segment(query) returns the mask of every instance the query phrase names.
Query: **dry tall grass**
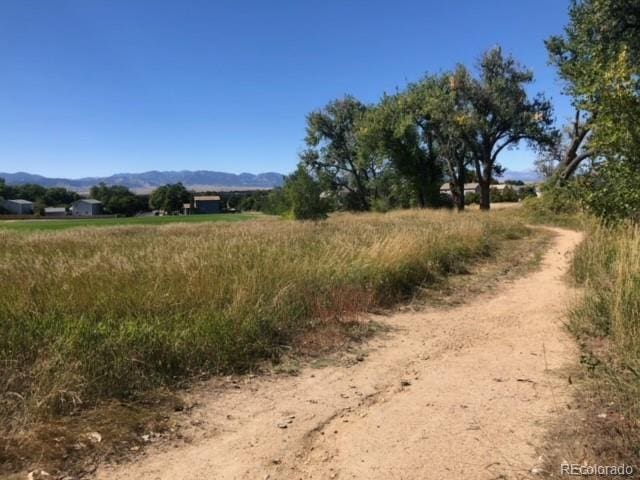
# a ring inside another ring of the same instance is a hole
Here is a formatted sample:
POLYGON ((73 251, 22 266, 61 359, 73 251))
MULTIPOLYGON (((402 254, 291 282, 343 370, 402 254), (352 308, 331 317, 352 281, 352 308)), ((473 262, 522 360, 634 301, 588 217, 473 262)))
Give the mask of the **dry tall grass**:
POLYGON ((586 287, 584 301, 574 310, 572 318, 572 327, 576 333, 585 338, 598 338, 606 340, 606 351, 613 376, 609 380, 619 385, 611 391, 628 397, 623 403, 631 410, 627 412, 640 420, 640 226, 627 226, 611 228, 599 226, 593 228, 577 251, 573 265, 573 274, 575 279, 586 287))
POLYGON ((590 228, 586 240, 578 247, 573 264, 573 275, 576 281, 585 287, 584 298, 572 313, 570 326, 581 342, 583 348, 582 361, 590 374, 589 381, 581 399, 587 406, 587 421, 581 419, 576 435, 579 455, 590 456, 594 462, 601 464, 615 464, 624 462, 637 465, 640 458, 640 226, 624 226, 612 227, 596 226, 590 228), (604 412, 605 420, 600 417, 604 412))
POLYGON ((126 398, 153 386, 173 383, 196 374, 247 370, 259 360, 274 357, 296 334, 321 322, 347 318, 356 312, 392 304, 411 294, 415 287, 464 267, 465 262, 489 254, 501 239, 522 236, 526 230, 519 222, 492 214, 407 211, 389 214, 336 215, 322 224, 267 220, 235 224, 198 224, 155 227, 144 226, 34 233, 0 231, 0 416, 6 430, 18 427, 15 420, 65 412, 100 398, 126 398))

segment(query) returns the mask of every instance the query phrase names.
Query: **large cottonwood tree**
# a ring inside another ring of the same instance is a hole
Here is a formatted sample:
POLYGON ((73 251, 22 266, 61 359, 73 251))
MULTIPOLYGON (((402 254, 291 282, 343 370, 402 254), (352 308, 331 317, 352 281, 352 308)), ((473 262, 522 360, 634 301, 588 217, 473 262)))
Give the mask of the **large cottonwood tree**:
POLYGON ((458 91, 454 89, 452 80, 453 74, 448 73, 437 75, 428 75, 418 82, 409 85, 405 94, 409 101, 413 114, 424 138, 433 145, 440 165, 449 183, 454 204, 459 211, 464 210, 465 204, 464 184, 468 181, 468 168, 473 158, 470 150, 463 140, 457 121, 461 106, 461 97, 458 91))
POLYGON ((500 46, 483 53, 478 66, 478 75, 474 77, 464 66, 459 66, 451 79, 452 87, 460 97, 457 113, 457 121, 460 134, 473 156, 474 165, 480 186, 480 208, 487 211, 490 207, 490 188, 494 174, 500 172, 499 156, 506 149, 514 147, 523 141, 534 147, 545 147, 553 144, 557 137, 557 132, 553 127, 552 105, 541 93, 532 98, 527 94, 526 87, 533 82, 533 73, 517 63, 513 57, 504 55, 500 46))
POLYGON ((357 137, 357 128, 368 107, 353 97, 347 96, 330 102, 322 109, 309 114, 306 119, 307 123, 305 143, 307 147, 300 155, 301 161, 314 172, 317 177, 332 190, 339 194, 346 192, 352 207, 358 210, 369 210, 371 202, 371 189, 379 170, 376 159, 368 155, 362 150, 357 137))
POLYGON ((424 123, 414 97, 403 92, 393 95, 384 95, 379 104, 367 112, 359 130, 359 139, 364 150, 369 152, 373 156, 379 156, 381 162, 389 161, 398 173, 411 183, 417 197, 417 202, 420 207, 437 206, 439 198, 439 188, 442 177, 442 168, 439 158, 437 141, 430 126, 424 123))

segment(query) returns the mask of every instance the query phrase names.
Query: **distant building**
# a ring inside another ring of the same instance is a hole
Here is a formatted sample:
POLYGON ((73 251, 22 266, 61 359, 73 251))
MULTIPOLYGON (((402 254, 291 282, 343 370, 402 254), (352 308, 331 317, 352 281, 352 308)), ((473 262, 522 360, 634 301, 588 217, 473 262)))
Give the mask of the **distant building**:
POLYGON ((82 199, 74 202, 71 207, 73 216, 93 216, 102 214, 102 202, 94 199, 82 199))
POLYGON ((3 202, 3 206, 6 210, 12 214, 19 215, 30 215, 34 213, 34 206, 33 202, 21 199, 15 199, 11 200, 6 200, 3 202))
POLYGON ((504 184, 492 184, 491 186, 491 190, 495 190, 502 191, 506 189, 506 188, 510 188, 512 190, 517 192, 517 191, 521 190, 523 186, 522 185, 504 184))
POLYGON ((68 214, 66 208, 62 207, 45 207, 44 212, 45 216, 52 217, 66 216, 68 214))
MULTIPOLYGON (((479 187, 479 183, 464 183, 464 191, 465 197, 467 194, 474 193, 479 194, 480 190, 479 187)), ((451 195, 451 188, 449 183, 444 183, 440 188, 440 193, 448 195, 451 195)))
POLYGON ((221 197, 216 195, 210 196, 195 196, 193 200, 193 204, 183 204, 183 214, 213 214, 221 212, 221 197))

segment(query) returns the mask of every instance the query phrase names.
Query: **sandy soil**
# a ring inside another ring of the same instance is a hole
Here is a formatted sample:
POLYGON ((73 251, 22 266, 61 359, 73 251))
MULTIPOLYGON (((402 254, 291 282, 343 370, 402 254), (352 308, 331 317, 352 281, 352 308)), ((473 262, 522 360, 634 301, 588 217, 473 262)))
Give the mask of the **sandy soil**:
POLYGON ((571 252, 581 238, 579 233, 559 229, 538 270, 459 307, 398 314, 378 319, 391 326, 393 331, 370 342, 368 355, 353 364, 304 369, 297 377, 247 377, 232 388, 199 393, 201 406, 192 413, 194 429, 200 432, 190 441, 153 447, 142 457, 132 464, 102 466, 97 473, 98 479, 424 479, 515 479, 535 477, 541 461, 537 453, 548 424, 565 409, 569 391, 565 369, 576 361, 577 349, 562 324, 567 304, 574 294, 562 279, 568 267, 571 252))

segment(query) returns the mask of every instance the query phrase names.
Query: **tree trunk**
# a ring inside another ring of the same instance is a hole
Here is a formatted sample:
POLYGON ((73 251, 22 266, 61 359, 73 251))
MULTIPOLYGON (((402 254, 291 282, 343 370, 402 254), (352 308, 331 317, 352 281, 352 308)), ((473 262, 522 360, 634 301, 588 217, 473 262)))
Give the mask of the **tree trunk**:
POLYGON ((422 209, 426 208, 426 193, 424 192, 424 188, 422 184, 422 182, 418 187, 418 198, 419 204, 422 209))
POLYGON ((590 132, 590 125, 588 121, 584 123, 580 123, 580 110, 576 110, 571 137, 571 142, 565 154, 558 167, 561 179, 566 180, 573 175, 583 160, 592 156, 592 152, 588 151, 578 154, 579 149, 586 141, 590 132))
POLYGON ((561 171, 560 178, 564 181, 568 180, 573 174, 584 160, 592 156, 592 152, 586 152, 580 155, 575 155, 571 160, 567 159, 564 164, 566 164, 561 171))
POLYGON ((480 188, 480 210, 486 211, 490 210, 490 190, 491 186, 490 181, 486 181, 485 179, 481 178, 479 182, 480 188))
POLYGON ((457 179, 453 180, 453 178, 449 183, 450 190, 453 203, 457 211, 461 211, 464 210, 464 188, 461 189, 457 179))
POLYGON ((474 160, 474 165, 480 188, 480 210, 488 211, 490 208, 490 198, 491 178, 491 174, 493 167, 491 160, 491 152, 489 149, 485 149, 483 161, 474 160))
POLYGON ((464 189, 463 189, 461 194, 457 187, 453 198, 453 199, 457 211, 460 212, 464 211, 465 205, 464 193, 464 189))
POLYGON ((460 212, 464 210, 465 206, 465 201, 464 182, 465 184, 464 172, 460 172, 455 180, 455 182, 451 182, 450 186, 456 208, 460 212))

